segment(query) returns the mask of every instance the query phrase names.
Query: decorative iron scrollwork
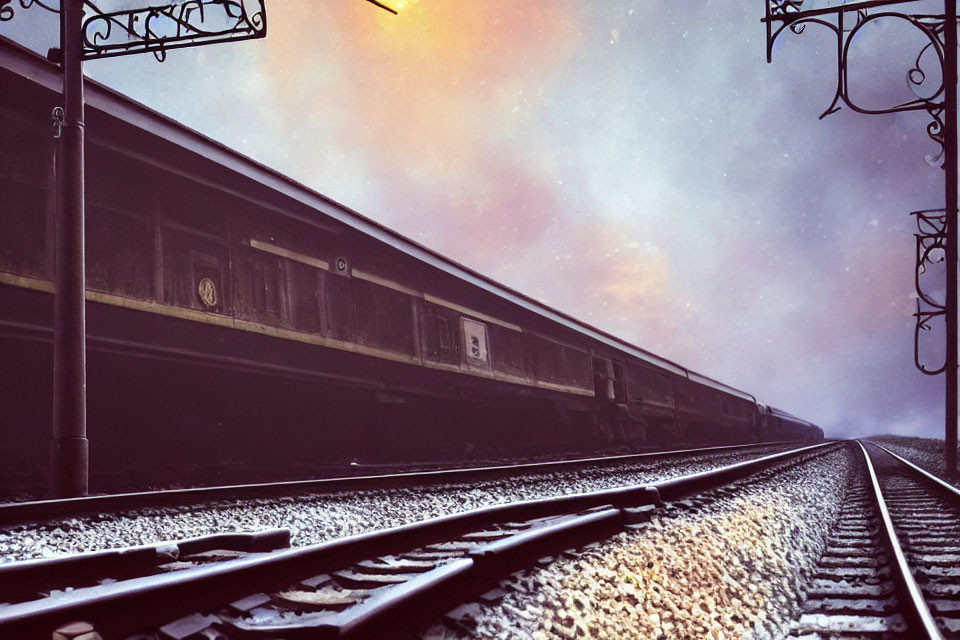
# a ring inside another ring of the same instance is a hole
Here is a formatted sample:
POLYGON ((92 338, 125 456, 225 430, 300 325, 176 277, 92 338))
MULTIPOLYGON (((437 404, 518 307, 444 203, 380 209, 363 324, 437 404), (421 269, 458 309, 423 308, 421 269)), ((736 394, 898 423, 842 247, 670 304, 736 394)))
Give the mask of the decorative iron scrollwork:
POLYGON ((914 347, 915 366, 923 373, 929 375, 936 375, 945 371, 947 362, 935 369, 929 369, 921 362, 920 351, 920 331, 931 331, 930 322, 939 317, 946 315, 946 306, 926 292, 921 282, 921 277, 927 270, 928 266, 944 263, 946 251, 946 219, 945 208, 912 212, 916 219, 918 230, 915 234, 916 242, 915 288, 917 296, 917 304, 914 347))
POLYGON ((935 86, 927 88, 923 97, 918 92, 931 76, 923 70, 923 59, 929 52, 935 56, 942 70, 945 50, 944 34, 945 16, 912 14, 884 9, 874 13, 877 8, 912 2, 917 0, 863 0, 836 6, 803 10, 804 0, 766 0, 766 14, 764 20, 767 32, 767 61, 771 62, 774 42, 786 30, 796 34, 803 33, 807 25, 814 24, 827 28, 835 34, 837 55, 836 86, 834 97, 827 109, 820 115, 821 119, 837 111, 844 105, 858 113, 874 115, 911 111, 926 111, 933 121, 926 127, 929 138, 938 145, 939 152, 927 159, 929 163, 940 166, 943 153, 943 109, 944 89, 942 75, 935 86), (921 33, 927 41, 920 49, 913 65, 906 74, 906 83, 916 98, 883 108, 870 108, 856 103, 850 96, 850 70, 848 65, 851 46, 865 27, 874 21, 891 19, 906 22, 921 33))
MULTIPOLYGON (((804 8, 805 0, 765 0, 766 12, 764 19, 767 35, 767 61, 771 62, 774 42, 786 29, 800 35, 808 24, 820 25, 832 31, 836 39, 837 58, 835 95, 831 103, 819 117, 823 118, 838 111, 843 105, 858 113, 873 115, 925 110, 931 119, 925 132, 940 150, 935 156, 927 156, 927 163, 941 167, 944 155, 944 131, 945 89, 943 75, 946 51, 945 36, 946 15, 913 14, 892 10, 892 5, 904 5, 918 0, 856 0, 839 5, 809 9, 804 8), (850 96, 849 56, 852 44, 867 25, 880 19, 891 19, 905 22, 920 32, 926 41, 920 48, 906 76, 907 85, 915 97, 902 103, 879 108, 870 108, 856 103, 850 96), (925 63, 932 64, 931 53, 940 66, 939 81, 932 87, 924 87, 931 75, 924 70, 925 63)), ((915 282, 917 305, 914 344, 915 365, 923 374, 936 375, 946 370, 946 363, 935 369, 928 368, 920 361, 920 332, 932 330, 931 322, 946 314, 946 305, 926 292, 921 283, 921 277, 929 267, 945 261, 947 218, 944 209, 912 212, 917 220, 915 282)))
MULTIPOLYGON (((34 6, 37 6, 51 13, 60 13, 59 9, 52 6, 42 0, 18 0, 19 4, 22 9, 28 9, 34 6)), ((13 6, 13 0, 0 0, 0 22, 11 21, 15 14, 15 9, 13 6)))
MULTIPOLYGON (((83 4, 88 16, 82 24, 82 60, 90 60, 146 52, 153 53, 159 62, 165 61, 167 50, 208 44, 262 38, 266 36, 266 14, 264 0, 190 0, 180 3, 107 12, 100 9, 93 0, 84 0, 83 4)), ((17 0, 22 10, 36 6, 54 13, 61 11, 47 0, 17 0)), ((0 22, 13 20, 15 13, 14 0, 0 0, 0 22)))
POLYGON ((263 0, 191 0, 182 3, 110 12, 103 12, 88 0, 84 4, 93 11, 93 15, 85 20, 82 26, 83 60, 97 59, 151 51, 159 62, 165 61, 167 50, 209 44, 266 37, 266 14, 263 0))

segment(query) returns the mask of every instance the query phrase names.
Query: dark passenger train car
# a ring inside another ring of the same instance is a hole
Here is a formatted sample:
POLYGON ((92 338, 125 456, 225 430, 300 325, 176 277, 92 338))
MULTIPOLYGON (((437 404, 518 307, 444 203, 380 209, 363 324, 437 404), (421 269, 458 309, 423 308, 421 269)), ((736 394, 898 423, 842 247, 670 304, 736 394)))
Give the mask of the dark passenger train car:
MULTIPOLYGON (((174 470, 185 479, 242 467, 280 468, 290 478, 355 459, 393 462, 466 459, 479 456, 756 441, 772 432, 793 438, 817 436, 813 430, 781 428, 778 415, 758 406, 755 397, 705 377, 581 323, 459 265, 254 162, 92 81, 87 88, 88 429, 94 487, 151 477, 152 472, 174 470)), ((60 70, 39 56, 0 39, 0 401, 3 407, 0 486, 45 471, 51 420, 55 146, 49 113, 59 102, 60 70)))
POLYGON ((818 440, 823 438, 823 431, 815 425, 777 408, 760 406, 760 413, 761 435, 763 439, 768 441, 813 439, 818 440))

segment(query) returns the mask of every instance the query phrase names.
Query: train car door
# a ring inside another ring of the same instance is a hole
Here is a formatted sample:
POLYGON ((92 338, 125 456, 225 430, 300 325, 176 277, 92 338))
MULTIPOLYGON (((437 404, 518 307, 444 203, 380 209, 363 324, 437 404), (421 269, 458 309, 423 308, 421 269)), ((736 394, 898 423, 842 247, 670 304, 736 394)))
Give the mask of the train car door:
POLYGON ((612 361, 613 379, 613 399, 618 404, 624 404, 627 402, 626 383, 625 369, 622 362, 612 361))
POLYGON ((615 400, 615 392, 614 379, 610 369, 610 361, 604 358, 598 357, 593 357, 593 368, 595 395, 599 400, 611 402, 615 400))

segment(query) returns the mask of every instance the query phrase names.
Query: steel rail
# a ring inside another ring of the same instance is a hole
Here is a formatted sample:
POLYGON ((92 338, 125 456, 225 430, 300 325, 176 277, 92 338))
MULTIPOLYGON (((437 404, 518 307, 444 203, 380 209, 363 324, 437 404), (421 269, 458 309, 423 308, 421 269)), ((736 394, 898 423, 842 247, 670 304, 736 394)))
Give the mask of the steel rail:
POLYGON ((288 640, 337 638, 348 639, 384 637, 381 633, 396 629, 399 623, 409 627, 412 620, 423 621, 440 614, 471 596, 485 591, 513 571, 529 566, 531 562, 544 554, 609 537, 623 528, 623 514, 620 509, 606 508, 534 529, 494 542, 477 545, 466 557, 427 572, 397 587, 337 614, 313 622, 257 626, 239 625, 239 629, 255 637, 283 637, 288 640))
POLYGON ((61 583, 75 585, 94 579, 141 573, 187 556, 214 550, 224 550, 248 553, 263 553, 290 547, 290 532, 286 529, 274 529, 250 533, 221 533, 185 539, 97 551, 73 555, 0 564, 0 601, 11 602, 21 601, 29 594, 49 585, 51 576, 55 576, 61 583))
MULTIPOLYGON (((49 631, 59 625, 78 618, 92 622, 100 633, 110 637, 131 633, 150 625, 158 625, 183 615, 185 608, 196 610, 222 605, 249 595, 251 591, 279 590, 309 576, 326 573, 371 557, 390 554, 446 540, 499 522, 578 513, 592 509, 624 509, 619 517, 625 522, 629 521, 627 511, 631 507, 660 504, 659 485, 676 495, 713 488, 748 476, 774 464, 800 458, 809 453, 824 454, 839 443, 828 442, 790 450, 650 485, 642 485, 494 506, 330 541, 304 548, 276 552, 266 557, 240 559, 172 574, 153 575, 122 582, 63 593, 55 597, 0 607, 0 637, 26 638, 42 629, 49 638, 49 631)), ((392 604, 382 615, 399 610, 392 604)), ((485 562, 481 553, 473 561, 485 562)))
POLYGON ((952 485, 915 464, 893 452, 887 448, 874 442, 868 442, 873 446, 877 447, 912 470, 928 482, 955 500, 960 500, 960 489, 952 485))
POLYGON ((112 513, 143 508, 183 506, 211 501, 296 495, 305 493, 382 488, 411 482, 430 484, 497 478, 501 478, 508 474, 521 474, 575 468, 585 466, 651 460, 673 456, 687 456, 792 444, 783 441, 629 454, 506 465, 339 477, 305 480, 138 492, 0 504, 0 527, 23 523, 48 521, 54 518, 94 513, 112 513))
POLYGON ((880 487, 879 480, 873 466, 870 455, 862 442, 856 441, 863 454, 876 505, 881 518, 880 535, 885 540, 893 561, 890 563, 892 578, 899 589, 900 601, 904 614, 912 624, 913 632, 912 638, 927 638, 931 640, 943 640, 921 591, 912 574, 901 546, 880 487))

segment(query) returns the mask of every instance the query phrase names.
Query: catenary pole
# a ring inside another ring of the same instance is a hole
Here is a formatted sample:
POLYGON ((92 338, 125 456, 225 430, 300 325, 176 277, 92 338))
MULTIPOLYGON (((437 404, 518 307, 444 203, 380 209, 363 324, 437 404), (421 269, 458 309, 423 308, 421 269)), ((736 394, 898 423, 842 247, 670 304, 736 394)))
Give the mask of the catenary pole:
POLYGON ((885 114, 925 110, 935 119, 927 128, 928 136, 942 145, 944 180, 944 216, 938 216, 939 209, 913 212, 917 217, 920 232, 915 234, 918 249, 915 278, 918 297, 914 349, 915 364, 920 371, 929 375, 945 374, 945 413, 944 428, 945 472, 951 476, 957 476, 958 396, 958 281, 958 225, 958 144, 957 99, 958 53, 957 0, 945 0, 942 25, 935 16, 903 13, 896 7, 918 0, 864 0, 806 9, 802 7, 804 1, 765 0, 765 13, 767 62, 771 61, 774 43, 781 33, 801 33, 807 25, 815 23, 831 28, 837 40, 837 87, 834 99, 821 118, 837 111, 843 104, 860 113, 885 114), (863 26, 875 19, 903 19, 922 32, 931 42, 922 48, 907 78, 912 88, 923 86, 926 76, 919 67, 924 53, 934 43, 943 45, 941 61, 942 86, 931 96, 896 105, 883 109, 859 107, 849 95, 849 56, 851 41, 863 26), (943 367, 929 369, 920 361, 918 337, 921 331, 929 329, 928 322, 945 314, 946 347, 943 367), (922 291, 919 278, 926 265, 938 261, 919 249, 945 245, 946 295, 942 304, 922 291), (856 13, 852 26, 844 23, 844 15, 856 13), (881 9, 880 13, 871 14, 872 9, 881 9))
POLYGON ((83 0, 62 0, 60 17, 64 112, 58 159, 58 204, 56 218, 56 247, 54 317, 54 364, 53 429, 50 466, 50 494, 55 497, 70 497, 86 495, 88 488, 88 470, 89 458, 86 426, 85 280, 84 249, 84 107, 81 32, 83 16, 83 0))
POLYGON ((945 180, 946 248, 947 285, 946 290, 947 357, 946 361, 945 452, 945 465, 948 475, 957 475, 958 384, 958 292, 957 288, 958 258, 958 221, 957 216, 958 192, 957 115, 957 0, 945 0, 944 65, 944 160, 945 180))

